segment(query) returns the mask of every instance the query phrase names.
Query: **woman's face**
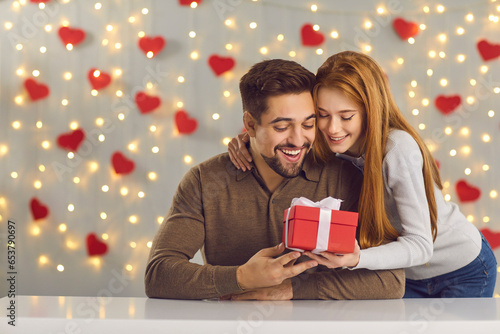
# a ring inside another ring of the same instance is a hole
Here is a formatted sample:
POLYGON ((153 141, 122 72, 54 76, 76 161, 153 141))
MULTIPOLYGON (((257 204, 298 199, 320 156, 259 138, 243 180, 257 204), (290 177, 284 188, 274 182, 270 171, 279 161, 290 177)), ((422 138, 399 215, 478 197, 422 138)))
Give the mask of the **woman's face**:
POLYGON ((365 115, 364 109, 346 97, 340 90, 322 87, 318 91, 318 100, 317 102, 319 114, 317 120, 317 126, 322 133, 332 152, 337 153, 345 153, 356 157, 362 155, 361 148, 361 142, 364 135, 363 126, 363 122, 365 115))

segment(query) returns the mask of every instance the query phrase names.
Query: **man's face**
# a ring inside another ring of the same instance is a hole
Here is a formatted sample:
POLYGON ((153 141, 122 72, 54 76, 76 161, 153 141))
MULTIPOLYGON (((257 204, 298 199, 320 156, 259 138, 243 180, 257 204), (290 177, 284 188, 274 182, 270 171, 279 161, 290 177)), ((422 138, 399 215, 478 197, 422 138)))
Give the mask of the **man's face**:
POLYGON ((300 94, 290 94, 271 97, 268 100, 268 110, 261 115, 260 124, 256 124, 255 129, 255 137, 251 148, 255 154, 254 157, 260 156, 274 172, 283 177, 291 178, 297 176, 301 170, 306 154, 310 149, 315 137, 315 117, 314 106, 311 94, 308 91, 300 94))

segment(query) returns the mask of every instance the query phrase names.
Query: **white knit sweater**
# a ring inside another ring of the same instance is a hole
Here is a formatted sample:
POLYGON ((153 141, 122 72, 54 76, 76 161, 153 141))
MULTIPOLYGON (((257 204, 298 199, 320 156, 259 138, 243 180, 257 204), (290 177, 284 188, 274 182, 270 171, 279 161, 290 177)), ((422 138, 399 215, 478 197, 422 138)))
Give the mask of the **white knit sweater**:
MULTIPOLYGON (((445 201, 441 191, 435 185, 435 193, 437 208, 437 238, 433 244, 430 223, 430 216, 426 198, 422 170, 423 160, 422 155, 416 142, 407 132, 399 130, 392 130, 389 135, 386 146, 386 155, 383 161, 383 169, 385 192, 385 207, 389 220, 401 235, 396 241, 376 247, 361 250, 360 262, 354 269, 365 268, 374 270, 385 269, 406 268, 406 278, 416 280, 434 277, 454 271, 468 264, 477 257, 481 248, 481 237, 478 230, 459 210, 458 206, 454 203, 445 201)), ((359 159, 352 162, 362 168, 364 162, 360 162, 359 159)), ((341 154, 336 155, 341 158, 353 161, 341 154)))

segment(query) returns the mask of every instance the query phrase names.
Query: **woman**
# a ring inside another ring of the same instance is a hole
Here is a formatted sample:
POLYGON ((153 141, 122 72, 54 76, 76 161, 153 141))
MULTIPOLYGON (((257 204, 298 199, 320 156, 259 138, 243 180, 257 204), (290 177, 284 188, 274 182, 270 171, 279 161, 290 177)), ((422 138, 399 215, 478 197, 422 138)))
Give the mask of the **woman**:
MULTIPOLYGON (((316 106, 317 132, 314 149, 317 156, 324 160, 333 152, 340 158, 350 161, 364 173, 364 180, 359 203, 360 223, 359 247, 352 254, 335 254, 324 252, 320 255, 304 252, 307 256, 330 268, 346 266, 352 269, 364 268, 372 270, 406 268, 406 298, 443 297, 492 297, 496 281, 496 260, 489 244, 477 229, 463 215, 456 204, 444 200, 441 192, 442 186, 436 163, 421 138, 405 119, 395 103, 386 76, 378 64, 370 57, 360 53, 345 51, 332 56, 318 69, 313 95, 316 106)), ((251 166, 242 157, 248 156, 240 137, 232 141, 228 149, 238 166, 251 166)))

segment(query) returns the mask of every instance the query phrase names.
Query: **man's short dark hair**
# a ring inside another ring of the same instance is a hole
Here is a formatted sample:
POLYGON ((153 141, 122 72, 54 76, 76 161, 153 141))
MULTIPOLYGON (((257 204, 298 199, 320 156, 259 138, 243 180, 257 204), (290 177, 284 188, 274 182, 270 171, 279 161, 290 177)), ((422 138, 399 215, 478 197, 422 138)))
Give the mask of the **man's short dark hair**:
POLYGON ((243 111, 247 111, 260 123, 261 114, 267 111, 267 101, 269 97, 278 96, 288 94, 300 94, 304 92, 312 92, 315 82, 315 75, 311 72, 296 62, 282 59, 274 59, 260 62, 252 66, 248 72, 242 77, 239 84, 243 107, 243 111))

